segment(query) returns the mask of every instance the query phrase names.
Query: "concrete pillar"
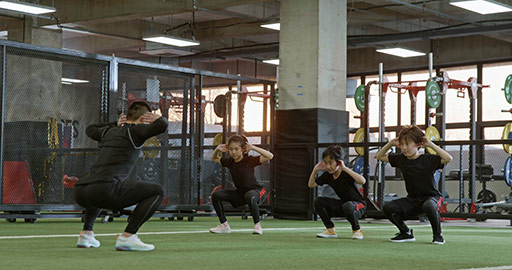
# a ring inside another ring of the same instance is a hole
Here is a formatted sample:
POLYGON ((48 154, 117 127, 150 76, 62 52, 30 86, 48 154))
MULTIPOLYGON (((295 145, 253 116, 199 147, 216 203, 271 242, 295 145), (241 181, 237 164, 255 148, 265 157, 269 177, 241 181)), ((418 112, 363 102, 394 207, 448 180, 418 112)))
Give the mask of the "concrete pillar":
POLYGON ((279 83, 280 93, 280 110, 311 108, 321 108, 339 110, 345 110, 346 77, 346 1, 332 0, 281 0, 280 31, 280 79, 279 83))
POLYGON ((281 5, 280 58, 279 89, 279 109, 277 113, 277 143, 300 142, 338 142, 344 139, 348 123, 348 115, 345 110, 346 84, 346 1, 332 0, 283 0, 281 5))
POLYGON ((288 143, 327 143, 348 141, 348 114, 345 110, 346 88, 346 0, 282 0, 280 11, 280 32, 279 107, 276 113, 276 158, 275 199, 274 203, 276 216, 308 219, 312 218, 313 194, 307 186, 307 181, 317 155, 312 148, 295 149, 279 148, 279 144, 288 143), (302 212, 296 209, 304 209, 302 212))

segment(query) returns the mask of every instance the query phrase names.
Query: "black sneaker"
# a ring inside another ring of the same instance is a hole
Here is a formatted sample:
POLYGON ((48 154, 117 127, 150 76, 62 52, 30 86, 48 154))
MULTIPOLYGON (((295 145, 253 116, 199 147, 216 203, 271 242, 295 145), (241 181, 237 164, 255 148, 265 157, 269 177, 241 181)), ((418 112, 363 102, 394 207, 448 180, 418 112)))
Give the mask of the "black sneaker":
POLYGON ((396 236, 390 239, 393 242, 415 242, 415 239, 413 235, 413 230, 411 229, 408 233, 404 233, 400 232, 395 235, 396 236))
POLYGON ((441 245, 445 244, 445 241, 442 235, 437 235, 439 236, 434 236, 433 239, 432 244, 441 245))

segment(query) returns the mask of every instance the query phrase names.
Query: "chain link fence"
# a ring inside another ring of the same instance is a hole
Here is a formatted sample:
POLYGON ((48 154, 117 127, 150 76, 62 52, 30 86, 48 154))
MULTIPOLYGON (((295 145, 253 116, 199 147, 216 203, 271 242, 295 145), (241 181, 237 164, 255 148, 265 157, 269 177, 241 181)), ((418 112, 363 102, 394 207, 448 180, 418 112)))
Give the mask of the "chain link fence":
MULTIPOLYGON (((136 100, 144 100, 169 121, 168 131, 146 141, 129 181, 137 180, 159 183, 164 189, 165 198, 161 207, 161 211, 171 211, 177 207, 187 207, 193 211, 198 207, 210 204, 210 193, 215 186, 221 184, 229 188, 232 183, 227 172, 211 160, 214 136, 223 133, 222 118, 213 113, 213 101, 216 96, 237 89, 237 84, 249 82, 261 85, 260 80, 210 72, 205 76, 196 70, 61 50, 7 42, 0 42, 1 59, 5 64, 3 83, 3 123, 2 136, 3 178, 1 182, 0 208, 4 213, 31 214, 31 218, 40 211, 78 210, 73 197, 73 186, 63 181, 67 177, 83 177, 92 166, 98 152, 96 142, 87 137, 85 130, 88 125, 116 121, 121 113, 125 113, 129 104, 136 100), (23 206, 23 211, 17 211, 17 206, 23 206)), ((226 135, 237 133, 237 95, 233 94, 233 106, 228 116, 234 121, 226 135)), ((268 164, 257 167, 256 175, 269 190, 270 170, 268 164)))

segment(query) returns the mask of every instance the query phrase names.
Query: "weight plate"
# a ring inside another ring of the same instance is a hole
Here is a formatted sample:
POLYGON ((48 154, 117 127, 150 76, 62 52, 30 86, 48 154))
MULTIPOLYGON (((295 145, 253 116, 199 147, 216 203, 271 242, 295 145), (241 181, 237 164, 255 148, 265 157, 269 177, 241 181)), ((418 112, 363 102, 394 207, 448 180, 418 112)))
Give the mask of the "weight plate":
POLYGON ((512 104, 512 75, 508 75, 508 76, 506 79, 504 89, 505 96, 508 103, 512 104))
POLYGON ((365 99, 364 101, 365 95, 365 85, 359 85, 361 86, 357 87, 354 95, 354 99, 357 109, 362 112, 365 110, 365 99))
POLYGON ((425 88, 427 100, 428 105, 432 108, 436 108, 440 106, 441 100, 441 90, 439 84, 434 80, 430 79, 427 83, 425 88))
MULTIPOLYGON (((358 143, 363 142, 365 133, 363 128, 359 128, 356 132, 354 138, 354 143, 358 143)), ((364 147, 355 147, 355 150, 359 156, 364 156, 364 147)))
POLYGON ((225 117, 225 96, 223 95, 218 95, 214 100, 214 112, 218 117, 223 118, 225 117))
MULTIPOLYGON (((432 126, 426 128, 425 134, 426 138, 427 138, 431 141, 439 141, 440 139, 440 134, 436 127, 432 126)), ((426 147, 426 150, 431 154, 438 154, 432 148, 428 147, 426 147)))
MULTIPOLYGON (((511 135, 512 129, 512 123, 507 123, 504 128, 502 134, 502 138, 503 140, 510 139, 512 138, 512 133, 511 135)), ((503 144, 504 151, 509 154, 512 154, 512 145, 508 144, 503 144)))
POLYGON ((353 171, 361 175, 362 175, 364 166, 364 158, 362 157, 357 157, 354 163, 353 171))
POLYGON ((213 143, 211 143, 215 146, 217 146, 222 143, 223 137, 223 133, 220 133, 216 134, 213 140, 213 143))
MULTIPOLYGON (((145 141, 143 145, 143 147, 160 147, 160 141, 154 136, 145 141)), ((159 152, 159 150, 144 150, 143 153, 144 157, 147 158, 154 158, 158 156, 159 152)))
MULTIPOLYGON (((486 203, 495 202, 497 201, 497 197, 496 195, 492 190, 488 189, 484 189, 480 191, 477 196, 477 201, 481 203, 486 203)), ((486 206, 488 207, 483 207, 486 208, 490 208, 493 206, 486 206)))
POLYGON ((504 175, 505 181, 508 186, 512 187, 512 157, 508 157, 505 162, 504 169, 504 175))

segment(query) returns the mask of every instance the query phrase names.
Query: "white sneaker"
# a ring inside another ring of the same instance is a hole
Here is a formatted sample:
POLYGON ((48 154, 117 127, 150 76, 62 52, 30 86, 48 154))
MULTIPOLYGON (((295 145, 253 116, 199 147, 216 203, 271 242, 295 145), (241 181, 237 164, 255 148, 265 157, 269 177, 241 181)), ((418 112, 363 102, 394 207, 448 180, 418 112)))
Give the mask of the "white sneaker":
POLYGON ((322 238, 337 238, 337 234, 334 227, 332 228, 327 228, 321 233, 316 234, 317 237, 322 238))
POLYGON ((231 233, 231 230, 229 224, 226 223, 226 225, 222 224, 221 224, 214 228, 210 228, 209 231, 212 233, 222 234, 225 233, 231 233))
POLYGON ((136 234, 133 234, 133 235, 129 237, 125 237, 121 235, 119 236, 118 237, 115 245, 115 249, 119 251, 150 251, 154 249, 154 245, 148 244, 146 244, 141 241, 136 234))
POLYGON ((264 234, 263 233, 262 228, 260 223, 256 224, 254 227, 253 234, 260 235, 264 234))
POLYGON ((353 234, 351 238, 353 239, 362 240, 364 237, 361 230, 360 230, 353 231, 353 234))
POLYGON ((100 247, 100 243, 99 241, 95 239, 94 234, 89 234, 81 232, 78 238, 77 245, 78 248, 88 248, 92 247, 96 248, 100 247))

